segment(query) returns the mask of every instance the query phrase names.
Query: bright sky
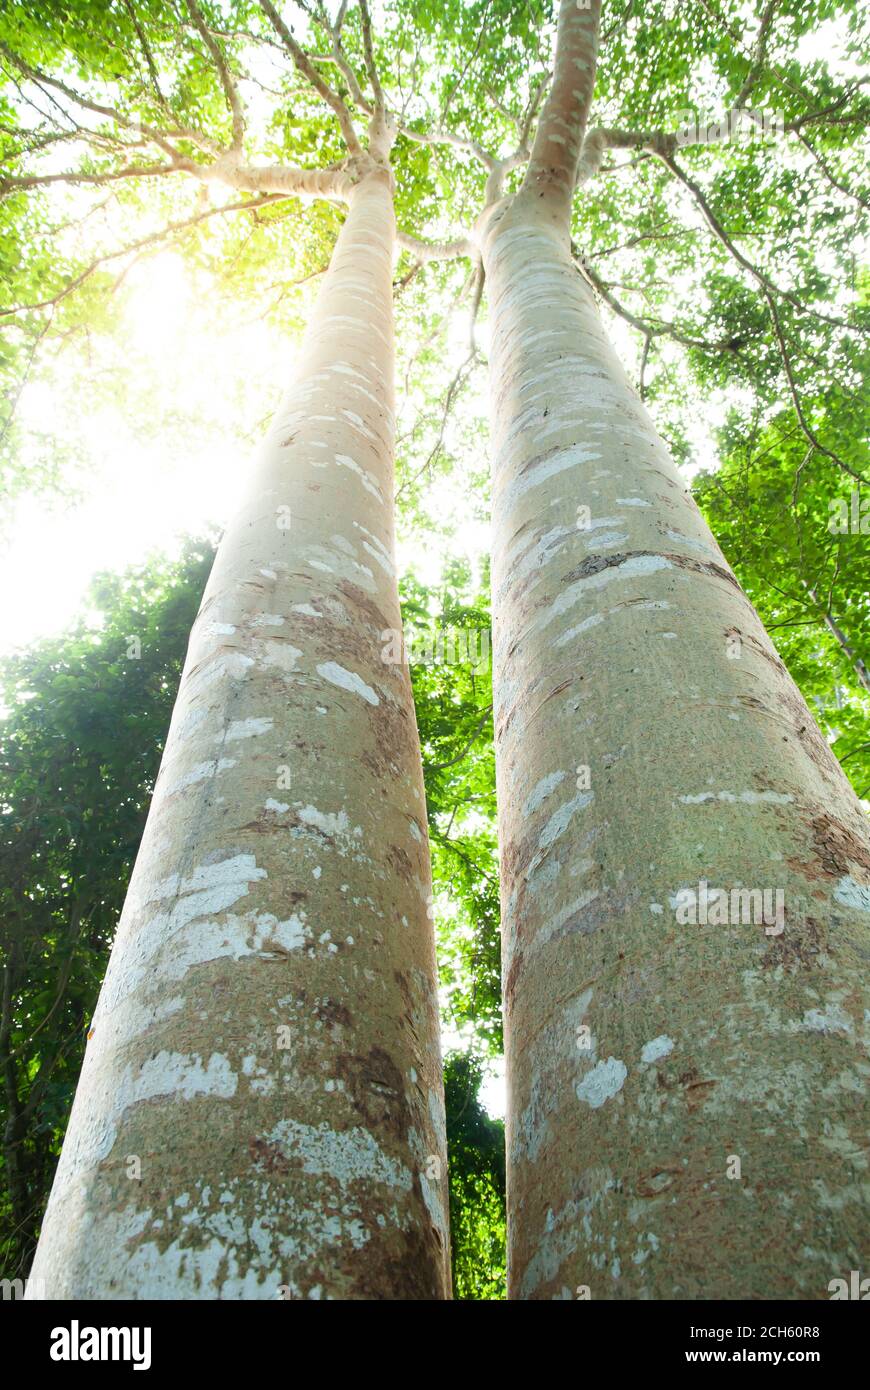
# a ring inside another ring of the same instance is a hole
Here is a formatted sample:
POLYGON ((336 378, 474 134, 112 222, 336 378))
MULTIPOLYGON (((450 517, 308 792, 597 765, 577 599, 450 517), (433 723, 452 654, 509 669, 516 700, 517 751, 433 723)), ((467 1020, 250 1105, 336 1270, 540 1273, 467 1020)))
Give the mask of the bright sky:
MULTIPOLYGON (((37 380, 25 388, 18 408, 26 429, 74 440, 88 464, 75 473, 81 497, 67 503, 27 496, 14 505, 8 524, 9 546, 0 555, 0 593, 16 596, 0 608, 0 653, 66 629, 77 612, 91 578, 100 570, 136 565, 155 549, 176 551, 180 538, 211 523, 220 526, 230 518, 254 446, 239 437, 239 418, 266 418, 293 371, 293 345, 259 320, 221 334, 197 302, 197 289, 180 257, 169 250, 137 266, 127 279, 131 292, 124 320, 125 350, 143 373, 154 373, 154 415, 165 420, 188 414, 205 422, 201 433, 189 428, 173 442, 173 431, 156 431, 153 437, 139 439, 111 399, 66 419, 69 387, 62 364, 52 385, 37 380)), ((432 513, 455 524, 454 539, 422 548, 406 544, 400 559, 425 581, 435 582, 448 552, 466 554, 478 562, 488 546, 487 528, 470 517, 456 486, 435 478, 432 513)), ((459 315, 453 331, 464 346, 468 323, 459 315)), ((476 403, 485 416, 485 400, 476 403)))

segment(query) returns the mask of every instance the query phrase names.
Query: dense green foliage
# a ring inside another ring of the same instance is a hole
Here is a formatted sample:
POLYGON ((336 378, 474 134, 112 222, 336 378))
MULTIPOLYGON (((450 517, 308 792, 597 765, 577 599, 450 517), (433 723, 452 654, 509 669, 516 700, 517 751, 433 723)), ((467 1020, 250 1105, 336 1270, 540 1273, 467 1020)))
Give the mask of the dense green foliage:
POLYGON ((741 432, 724 432, 721 468, 696 480, 696 495, 719 542, 860 797, 870 799, 870 675, 870 628, 867 611, 870 588, 870 512, 863 510, 865 531, 839 529, 843 518, 861 520, 860 495, 826 460, 809 469, 805 443, 781 417, 749 439, 741 432))
POLYGON ((208 545, 190 547, 182 558, 121 577, 105 575, 94 588, 92 621, 61 639, 49 641, 4 662, 1 702, 8 712, 0 724, 0 949, 4 966, 0 1039, 2 1155, 0 1161, 0 1263, 7 1277, 18 1277, 27 1269, 80 1068, 86 1035, 140 839, 172 709, 189 632, 212 559, 208 545))

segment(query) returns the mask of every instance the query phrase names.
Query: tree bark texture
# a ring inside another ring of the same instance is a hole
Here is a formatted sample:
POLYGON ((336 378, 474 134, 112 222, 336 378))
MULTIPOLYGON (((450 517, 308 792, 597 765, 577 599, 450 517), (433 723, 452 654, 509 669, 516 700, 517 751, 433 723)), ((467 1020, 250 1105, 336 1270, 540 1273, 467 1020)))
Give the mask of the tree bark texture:
POLYGON ((393 211, 389 174, 375 169, 358 183, 305 342, 300 366, 257 458, 242 507, 223 539, 194 629, 152 807, 92 1028, 87 1054, 32 1274, 50 1298, 435 1299, 449 1296, 445 1142, 425 799, 408 668, 383 662, 381 632, 402 627, 393 556, 393 211))

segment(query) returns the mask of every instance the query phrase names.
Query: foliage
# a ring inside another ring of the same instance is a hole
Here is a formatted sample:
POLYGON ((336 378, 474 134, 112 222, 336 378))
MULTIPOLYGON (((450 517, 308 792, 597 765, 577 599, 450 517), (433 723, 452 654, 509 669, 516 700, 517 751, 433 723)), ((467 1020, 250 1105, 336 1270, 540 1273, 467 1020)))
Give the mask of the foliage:
POLYGON ((490 1300, 504 1298, 505 1270, 505 1173, 504 1124, 488 1115, 476 1097, 482 1077, 481 1063, 471 1053, 453 1053, 445 1059, 444 1073, 450 1173, 450 1212, 454 1298, 465 1300, 490 1300))
POLYGON ((0 1162, 0 1266, 14 1278, 28 1265, 82 1060, 86 1034, 140 839, 170 717, 188 636, 213 557, 210 544, 192 542, 177 561, 150 565, 123 576, 103 575, 93 587, 91 620, 64 637, 45 642, 3 663, 2 702, 8 712, 0 724, 0 954, 3 966, 3 1002, 0 1020, 0 1060, 4 1081, 0 1112, 3 1140, 0 1162))
MULTIPOLYGON (((724 431, 720 468, 697 479, 694 492, 723 550, 760 615, 778 651, 827 734, 833 750, 860 797, 870 798, 870 744, 867 725, 870 714, 870 562, 868 493, 862 495, 826 460, 809 469, 807 448, 788 418, 779 416, 747 439, 741 429, 724 431), (863 510, 865 530, 852 529, 853 518, 860 525, 863 510), (846 519, 849 530, 839 529, 846 519)), ((863 420, 853 408, 851 422, 856 431, 863 429, 863 420)), ((847 417, 844 408, 839 416, 842 429, 847 417)))

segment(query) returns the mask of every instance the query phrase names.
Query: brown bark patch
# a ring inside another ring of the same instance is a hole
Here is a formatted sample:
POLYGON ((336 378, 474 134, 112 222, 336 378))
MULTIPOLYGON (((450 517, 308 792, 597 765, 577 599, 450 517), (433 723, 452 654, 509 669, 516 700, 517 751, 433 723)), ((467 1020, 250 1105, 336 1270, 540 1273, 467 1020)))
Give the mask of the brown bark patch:
POLYGON ((316 1002, 314 1009, 315 1017, 327 1026, 350 1027, 353 1021, 349 1010, 343 1005, 333 1000, 327 998, 316 1002))
POLYGON ((808 917, 800 928, 790 922, 786 932, 775 938, 765 938, 767 945, 761 963, 761 969, 769 969, 780 966, 792 972, 815 965, 819 954, 830 950, 825 929, 816 919, 808 917))
POLYGON ((277 1173, 285 1176, 290 1170, 290 1163, 278 1144, 261 1137, 255 1137, 249 1140, 248 1149, 252 1162, 258 1170, 272 1174, 277 1173))
POLYGON ((373 1223, 369 1227, 374 1237, 366 1244, 366 1264, 359 1291, 362 1296, 377 1301, 388 1300, 431 1301, 444 1298, 441 1280, 442 1256, 439 1249, 440 1235, 430 1226, 431 1239, 416 1228, 403 1232, 401 1248, 397 1251, 394 1231, 387 1222, 388 1233, 373 1223))
POLYGON ((523 951, 515 951, 510 969, 509 970, 505 982, 504 992, 506 1004, 511 1004, 516 987, 518 976, 522 968, 524 956, 523 951))
POLYGON ((371 626, 377 628, 378 632, 391 629, 392 625, 381 609, 361 588, 346 580, 342 580, 335 586, 346 600, 365 615, 371 626))
POLYGON ((413 877, 413 867, 409 856, 403 848, 392 843, 386 853, 386 861, 391 867, 405 882, 409 882, 413 877))
POLYGON ((388 1055, 382 1048, 375 1047, 366 1055, 341 1054, 337 1059, 337 1074, 344 1082, 353 1107, 364 1119, 367 1125, 389 1131, 405 1142, 411 1119, 404 1093, 402 1074, 388 1055))
POLYGON ((823 812, 811 820, 810 827, 813 837, 815 856, 808 860, 795 857, 788 860, 789 865, 808 878, 838 879, 849 873, 854 865, 859 865, 870 872, 870 848, 850 828, 823 812))
POLYGON ((735 588, 744 597, 741 587, 733 574, 722 566, 714 562, 706 562, 674 553, 645 550, 618 553, 607 556, 589 556, 578 566, 563 576, 562 582, 567 583, 598 573, 607 568, 617 568, 632 558, 654 557, 666 560, 676 567, 722 579, 735 588))

